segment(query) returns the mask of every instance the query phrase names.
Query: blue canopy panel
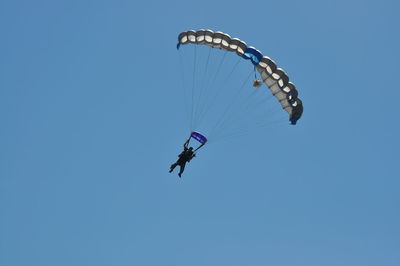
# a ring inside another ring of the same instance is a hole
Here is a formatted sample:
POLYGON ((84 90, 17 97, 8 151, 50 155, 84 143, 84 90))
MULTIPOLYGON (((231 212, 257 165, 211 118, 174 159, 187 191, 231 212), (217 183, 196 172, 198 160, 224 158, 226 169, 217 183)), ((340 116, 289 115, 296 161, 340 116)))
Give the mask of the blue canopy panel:
POLYGON ((248 47, 245 51, 242 57, 248 60, 250 59, 252 63, 256 66, 257 66, 263 57, 263 56, 260 51, 252 47, 248 47))
POLYGON ((193 131, 191 134, 191 137, 195 139, 201 143, 201 144, 205 144, 207 142, 207 138, 201 134, 197 132, 193 131))

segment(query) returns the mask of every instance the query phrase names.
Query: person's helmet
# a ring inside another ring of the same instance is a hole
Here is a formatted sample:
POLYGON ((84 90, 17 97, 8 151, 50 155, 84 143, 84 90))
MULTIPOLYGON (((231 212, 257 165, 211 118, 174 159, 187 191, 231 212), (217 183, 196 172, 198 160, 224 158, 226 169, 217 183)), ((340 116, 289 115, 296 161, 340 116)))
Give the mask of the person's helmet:
POLYGON ((192 151, 193 149, 193 147, 190 147, 189 150, 192 151))

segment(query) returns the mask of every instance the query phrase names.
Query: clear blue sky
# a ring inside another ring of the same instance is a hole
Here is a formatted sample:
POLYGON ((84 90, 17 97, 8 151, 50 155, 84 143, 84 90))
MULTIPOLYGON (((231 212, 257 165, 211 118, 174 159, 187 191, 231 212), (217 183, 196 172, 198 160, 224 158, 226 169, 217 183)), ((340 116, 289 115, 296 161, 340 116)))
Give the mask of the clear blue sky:
POLYGON ((248 3, 241 1, 17 1, 1 0, 0 5, 0 266, 61 266, 116 265, 160 266, 239 266, 243 265, 304 266, 400 266, 399 124, 398 105, 400 90, 397 80, 400 42, 399 1, 253 1, 248 3), (168 173, 168 167, 175 160, 188 133, 181 94, 178 53, 175 47, 180 31, 201 28, 220 30, 254 45, 284 68, 297 86, 305 108, 303 117, 295 127, 287 125, 265 128, 248 135, 208 145, 187 167, 182 179, 168 173))

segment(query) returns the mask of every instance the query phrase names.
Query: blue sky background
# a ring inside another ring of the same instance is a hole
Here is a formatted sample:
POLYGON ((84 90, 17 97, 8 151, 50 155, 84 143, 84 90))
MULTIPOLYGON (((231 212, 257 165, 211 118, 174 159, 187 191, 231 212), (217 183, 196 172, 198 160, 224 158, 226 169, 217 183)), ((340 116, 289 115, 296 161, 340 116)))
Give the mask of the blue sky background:
POLYGON ((400 265, 399 126, 398 100, 400 95, 397 79, 400 41, 399 1, 253 1, 249 3, 236 1, 15 1, 1 0, 0 5, 0 265, 14 266, 59 265, 144 265, 188 266, 290 265, 391 266, 400 265), (182 179, 168 173, 168 167, 175 160, 188 133, 180 84, 178 54, 175 47, 180 31, 201 28, 224 31, 257 47, 283 67, 297 86, 305 108, 303 117, 295 127, 284 124, 278 127, 263 128, 251 134, 207 145, 187 167, 182 179))

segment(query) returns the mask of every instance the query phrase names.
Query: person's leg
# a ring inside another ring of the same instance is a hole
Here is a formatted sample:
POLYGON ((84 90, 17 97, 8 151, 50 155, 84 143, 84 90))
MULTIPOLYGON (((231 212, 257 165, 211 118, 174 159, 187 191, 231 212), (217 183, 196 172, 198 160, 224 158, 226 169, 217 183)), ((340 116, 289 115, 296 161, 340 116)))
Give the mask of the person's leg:
POLYGON ((181 165, 180 163, 180 173, 179 171, 178 175, 180 178, 183 172, 184 172, 185 166, 186 163, 182 163, 181 165))
POLYGON ((170 168, 169 172, 171 173, 178 164, 176 163, 175 163, 171 165, 170 168))

